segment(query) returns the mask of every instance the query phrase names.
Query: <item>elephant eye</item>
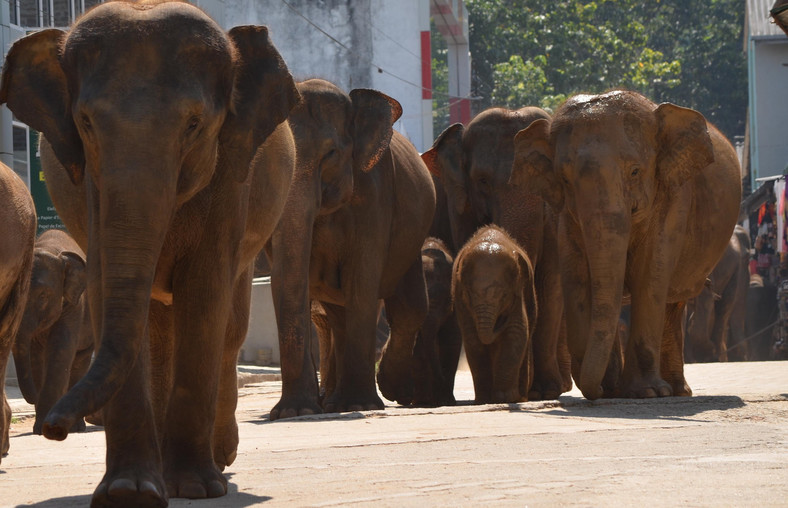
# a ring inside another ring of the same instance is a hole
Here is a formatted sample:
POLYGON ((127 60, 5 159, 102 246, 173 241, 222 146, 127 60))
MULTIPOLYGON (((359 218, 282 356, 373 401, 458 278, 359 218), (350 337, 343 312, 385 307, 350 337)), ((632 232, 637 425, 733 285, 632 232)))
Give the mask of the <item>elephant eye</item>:
POLYGON ((92 128, 92 124, 89 117, 88 116, 83 114, 81 117, 81 123, 84 129, 87 130, 91 130, 92 128))
POLYGON ((640 167, 639 166, 635 166, 632 168, 631 175, 631 176, 635 176, 638 175, 639 171, 640 171, 640 167))
POLYGON ((200 124, 200 118, 198 117, 192 117, 190 120, 186 130, 187 134, 188 133, 194 132, 200 124))

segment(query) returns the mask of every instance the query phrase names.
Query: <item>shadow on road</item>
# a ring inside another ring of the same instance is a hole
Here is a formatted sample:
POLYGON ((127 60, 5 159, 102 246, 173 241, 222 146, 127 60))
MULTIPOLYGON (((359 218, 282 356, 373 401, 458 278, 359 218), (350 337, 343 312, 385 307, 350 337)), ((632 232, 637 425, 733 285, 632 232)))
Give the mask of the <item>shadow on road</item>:
MULTIPOLYGON (((556 408, 550 411, 539 411, 548 414, 567 416, 580 416, 588 418, 657 419, 665 419, 686 420, 692 417, 708 411, 726 411, 740 408, 745 406, 745 402, 738 396, 697 396, 693 397, 672 397, 648 399, 603 399, 592 401, 575 397, 561 397, 556 408)), ((511 412, 529 411, 527 405, 513 404, 509 407, 511 412)))

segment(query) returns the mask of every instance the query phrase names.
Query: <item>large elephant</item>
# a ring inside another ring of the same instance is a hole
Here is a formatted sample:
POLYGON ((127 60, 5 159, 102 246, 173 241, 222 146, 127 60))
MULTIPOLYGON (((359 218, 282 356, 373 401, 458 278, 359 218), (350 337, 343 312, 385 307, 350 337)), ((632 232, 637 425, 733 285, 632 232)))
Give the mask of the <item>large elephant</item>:
POLYGON ((734 148, 699 112, 666 103, 658 106, 636 92, 614 91, 600 95, 578 95, 568 100, 550 120, 538 120, 516 135, 512 184, 526 186, 542 196, 559 214, 559 252, 567 320, 567 331, 575 381, 586 398, 593 399, 618 392, 627 397, 692 395, 684 377, 682 321, 684 301, 697 295, 725 249, 736 222, 741 195, 740 169, 734 148), (631 294, 631 327, 621 376, 611 375, 607 379, 620 379, 620 386, 601 386, 611 357, 624 294, 631 294))
MULTIPOLYGON (((87 372, 94 349, 94 341, 85 293, 86 283, 86 265, 84 252, 66 232, 59 230, 47 230, 36 239, 29 297, 14 345, 13 352, 19 386, 27 402, 35 405, 36 415, 33 431, 40 436, 44 419, 57 400, 87 372)), ((85 429, 85 421, 80 416, 70 431, 81 431, 85 429)))
POLYGON ((29 291, 37 222, 34 204, 26 185, 11 169, 0 162, 0 236, 2 240, 0 251, 0 446, 0 462, 9 449, 9 430, 11 419, 11 409, 5 395, 5 377, 8 361, 16 334, 21 322, 29 291))
POLYGON ((480 229, 457 254, 452 276, 452 294, 466 355, 473 379, 476 403, 519 402, 527 400, 533 377, 532 367, 533 359, 530 344, 537 318, 537 300, 533 267, 526 253, 505 231, 493 225, 480 229))
POLYGON ((749 233, 742 227, 737 225, 721 258, 709 276, 709 281, 695 298, 687 301, 687 319, 684 354, 685 362, 701 362, 739 360, 747 360, 747 343, 743 342, 745 335, 746 300, 750 279, 749 273, 750 245, 749 233))
MULTIPOLYGON (((377 91, 356 89, 347 94, 324 80, 311 80, 298 84, 304 102, 293 110, 290 119, 298 151, 296 174, 282 218, 271 239, 272 287, 280 344, 282 372, 282 397, 270 413, 272 419, 319 412, 375 409, 384 407, 375 387, 375 334, 380 299, 384 300, 392 334, 380 365, 381 377, 389 370, 396 379, 403 368, 401 357, 412 352, 415 336, 428 309, 420 249, 430 225, 435 205, 435 195, 430 176, 414 147, 391 127, 401 113, 400 103, 377 91), (333 362, 334 382, 325 386, 326 395, 320 406, 316 376, 310 352, 311 332, 310 312, 312 299, 320 303, 330 327, 333 347, 326 360, 333 362)), ((381 389, 386 398, 400 397, 399 386, 389 389, 382 378, 381 389)))
POLYGON ((16 41, 6 59, 0 96, 18 118, 43 133, 42 162, 48 188, 61 219, 87 254, 88 293, 94 332, 101 342, 90 371, 50 410, 42 429, 46 438, 63 440, 77 420, 102 408, 107 440, 107 471, 93 495, 92 505, 163 506, 169 497, 205 498, 225 495, 228 482, 220 470, 234 460, 239 439, 234 413, 237 400, 236 361, 248 322, 252 262, 274 229, 283 208, 293 173, 295 146, 285 118, 300 98, 293 80, 264 27, 244 26, 225 32, 201 10, 185 2, 102 3, 79 19, 68 32, 45 30, 16 41))
POLYGON ((514 135, 537 120, 549 120, 549 115, 539 108, 527 107, 515 111, 499 108, 488 109, 477 116, 465 127, 461 124, 454 124, 443 132, 423 157, 430 170, 440 178, 446 193, 449 219, 455 249, 459 250, 479 227, 492 223, 503 227, 525 250, 534 266, 536 281, 536 291, 540 302, 538 319, 532 343, 534 358, 534 379, 529 400, 552 399, 571 388, 569 357, 559 355, 562 324, 563 300, 561 296, 560 271, 557 256, 557 218, 542 198, 521 187, 515 188, 509 184, 514 156, 514 135))

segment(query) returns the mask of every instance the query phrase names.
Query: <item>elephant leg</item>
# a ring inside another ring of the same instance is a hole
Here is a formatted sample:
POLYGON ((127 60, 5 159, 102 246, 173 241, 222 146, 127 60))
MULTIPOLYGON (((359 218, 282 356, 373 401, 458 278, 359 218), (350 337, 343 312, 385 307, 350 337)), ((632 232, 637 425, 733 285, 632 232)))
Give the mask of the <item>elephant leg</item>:
POLYGON ((425 320, 422 329, 418 332, 413 351, 412 373, 414 388, 412 404, 418 406, 433 407, 439 405, 438 398, 438 390, 444 383, 440 359, 439 342, 440 316, 430 313, 425 320))
POLYGON ((125 382, 114 397, 104 406, 103 417, 107 446, 106 473, 94 492, 91 505, 100 507, 119 506, 167 506, 167 497, 162 472, 162 463, 150 395, 149 372, 149 352, 147 348, 141 348, 125 382))
POLYGON ((236 458, 239 439, 237 422, 235 416, 238 394, 238 382, 237 367, 239 351, 247 335, 250 311, 252 280, 254 267, 250 266, 236 281, 233 296, 233 305, 227 325, 222 356, 217 405, 213 437, 213 453, 214 461, 221 471, 232 464, 236 458))
MULTIPOLYGON (((527 400, 528 394, 528 382, 531 378, 527 351, 529 344, 528 330, 519 326, 509 326, 496 340, 492 347, 493 351, 492 358, 492 391, 491 396, 492 402, 501 403, 515 403, 527 400)), ((517 321, 517 317, 509 317, 515 321, 517 321)))
POLYGON ((6 455, 10 448, 10 425, 12 416, 12 412, 5 393, 5 386, 6 370, 11 348, 11 339, 0 336, 0 399, 0 437, 0 464, 2 461, 2 457, 6 455))
POLYGON ((270 413, 270 420, 322 412, 319 397, 319 386, 311 352, 312 344, 312 327, 309 288, 309 272, 315 216, 314 203, 319 203, 318 189, 312 189, 308 176, 304 174, 303 178, 294 178, 283 213, 270 241, 272 264, 271 285, 279 338, 282 385, 282 396, 270 413))
POLYGON ((562 321, 559 334, 557 349, 557 353, 559 366, 559 370, 561 374, 562 384, 561 389, 563 393, 570 391, 573 385, 572 376, 572 365, 571 356, 569 352, 567 334, 566 318, 562 315, 562 321))
POLYGON ((384 347, 377 378, 381 393, 388 399, 406 405, 412 403, 414 390, 413 371, 413 353, 416 337, 428 313, 428 300, 426 282, 424 277, 422 260, 419 255, 417 259, 411 266, 400 281, 393 296, 386 299, 386 314, 391 330, 389 339, 384 347))
POLYGON ((332 332, 333 348, 336 370, 336 385, 334 391, 324 399, 324 411, 329 412, 360 411, 366 410, 382 409, 384 406, 375 389, 374 377, 375 351, 374 339, 377 320, 377 301, 370 299, 348 307, 323 303, 332 332))
POLYGON ((331 328, 325 311, 319 302, 313 301, 311 304, 311 317, 314 328, 318 338, 319 348, 320 391, 321 397, 323 400, 335 390, 336 386, 336 370, 333 341, 331 328))
MULTIPOLYGON (((628 343, 621 382, 621 392, 624 397, 633 398, 641 398, 662 397, 672 395, 672 388, 660 375, 661 352, 666 318, 664 300, 653 305, 643 305, 639 303, 642 299, 651 299, 651 295, 636 293, 633 289, 632 300, 632 321, 631 332, 628 343)), ((677 352, 682 355, 682 371, 683 369, 683 349, 677 352)))
POLYGON ((563 314, 563 301, 558 263, 555 256, 545 256, 536 267, 535 276, 537 299, 539 303, 537 320, 533 338, 534 380, 528 395, 528 400, 550 400, 558 398, 562 392, 563 380, 558 361, 558 342, 561 329, 563 314))
POLYGON ((681 322, 684 306, 684 302, 668 304, 665 315, 665 329, 661 347, 661 374, 663 379, 669 383, 675 396, 692 396, 692 390, 688 385, 684 376, 684 363, 683 358, 684 340, 681 322))
POLYGON ((488 347, 482 344, 478 337, 474 320, 470 309, 462 308, 457 308, 455 313, 462 336, 462 343, 471 373, 474 387, 474 401, 478 404, 484 404, 492 401, 493 380, 492 369, 492 358, 488 347))
POLYGON ((442 373, 443 384, 438 390, 438 403, 441 405, 454 405, 456 401, 454 394, 455 377, 458 366, 462 348, 462 338, 454 311, 452 311, 446 319, 438 332, 439 353, 442 373))

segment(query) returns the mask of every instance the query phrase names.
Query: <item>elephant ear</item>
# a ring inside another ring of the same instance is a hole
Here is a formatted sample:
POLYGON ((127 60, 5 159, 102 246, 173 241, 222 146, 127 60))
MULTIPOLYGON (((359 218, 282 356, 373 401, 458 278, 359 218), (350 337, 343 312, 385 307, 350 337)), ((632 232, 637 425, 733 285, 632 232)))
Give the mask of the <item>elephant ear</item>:
POLYGON ((72 252, 64 251, 59 255, 64 265, 64 287, 63 292, 65 300, 72 305, 76 304, 86 288, 86 262, 80 255, 72 252))
POLYGON ((72 116, 71 107, 71 98, 67 83, 67 77, 61 64, 60 55, 60 46, 66 34, 60 30, 48 29, 24 37, 15 42, 6 56, 0 88, 0 104, 5 103, 18 119, 42 133, 49 141, 58 159, 66 169, 72 182, 76 184, 81 183, 84 173, 85 159, 83 145, 72 116))
POLYGON ((228 34, 236 49, 235 78, 233 88, 233 102, 220 132, 220 143, 226 154, 240 150, 235 154, 242 157, 232 161, 232 169, 238 181, 244 181, 247 177, 251 160, 257 149, 289 115, 290 110, 300 102, 301 98, 294 81, 284 61, 270 39, 267 27, 250 25, 233 27, 228 34))
POLYGON ((564 203, 564 197, 562 184, 553 166, 554 156, 554 148, 550 140, 550 122, 545 119, 538 119, 516 134, 514 139, 515 155, 509 184, 517 186, 521 186, 542 197, 556 213, 560 212, 564 203))
POLYGON ((697 111, 667 103, 663 103, 658 106, 655 112, 658 124, 658 146, 657 179, 669 189, 680 187, 700 170, 711 164, 714 160, 713 147, 705 117, 697 111))
POLYGON ((422 159, 431 173, 441 179, 448 194, 451 195, 458 215, 463 214, 467 206, 468 196, 465 177, 462 171, 463 158, 462 139, 464 132, 464 126, 460 123, 454 123, 441 133, 430 149, 422 154, 422 159))
POLYGON ((354 170, 369 172, 381 158, 389 146, 393 132, 393 124, 400 118, 402 111, 400 103, 394 99, 376 90, 362 89, 353 89, 349 95, 352 103, 353 115, 353 123, 352 132, 354 143, 353 154, 354 170))

